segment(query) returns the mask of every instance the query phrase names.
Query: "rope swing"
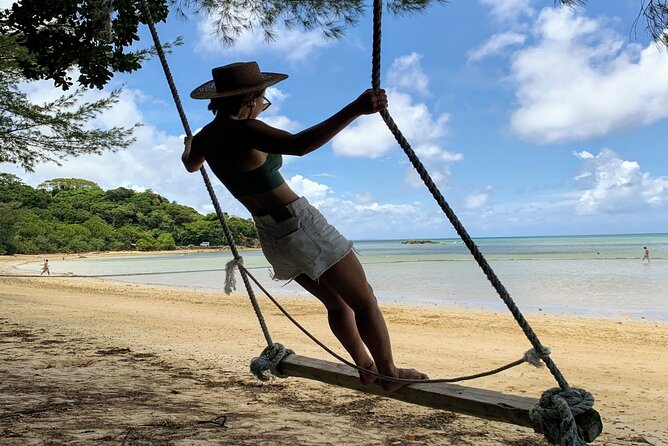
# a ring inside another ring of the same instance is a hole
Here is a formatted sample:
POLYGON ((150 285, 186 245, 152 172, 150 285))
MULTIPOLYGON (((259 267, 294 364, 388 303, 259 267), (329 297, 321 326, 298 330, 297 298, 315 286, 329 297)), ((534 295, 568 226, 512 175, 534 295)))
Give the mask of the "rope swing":
MULTIPOLYGON (((235 288, 236 282, 233 276, 234 266, 238 268, 267 343, 268 351, 284 352, 289 350, 273 347, 275 345, 270 336, 269 330, 249 280, 254 282, 283 314, 306 335, 327 352, 339 361, 357 370, 385 380, 408 384, 415 383, 451 383, 475 379, 486 376, 492 375, 527 362, 532 363, 529 358, 540 357, 535 351, 525 353, 522 358, 495 369, 488 371, 460 377, 425 380, 416 380, 387 376, 359 367, 336 353, 325 345, 298 323, 243 265, 243 259, 239 254, 233 237, 228 227, 225 216, 221 209, 214 190, 204 166, 201 166, 200 171, 234 258, 226 266, 225 291, 229 293, 235 288)), ((190 128, 163 49, 148 7, 146 0, 142 0, 142 8, 147 20, 148 25, 177 109, 187 136, 193 136, 190 128)), ((542 363, 533 361, 535 366, 540 367, 542 363)), ((251 365, 252 368, 261 369, 262 366, 251 365)), ((262 356, 257 360, 262 361, 262 356)))
MULTIPOLYGON (((147 0, 141 0, 141 6, 154 42, 154 46, 158 54, 160 60, 184 129, 187 137, 191 138, 193 135, 190 127, 177 89, 153 20, 150 12, 149 5, 147 0)), ((222 228, 236 264, 240 265, 242 261, 230 230, 227 224, 225 216, 221 208, 211 182, 204 166, 199 169, 215 210, 218 219, 222 228)), ((248 278, 248 271, 244 268, 240 268, 240 273, 248 294, 250 300, 259 322, 264 336, 268 346, 272 346, 273 342, 250 282, 248 278)))
MULTIPOLYGON (((594 397, 583 389, 572 389, 549 355, 549 350, 543 346, 535 333, 466 230, 433 181, 431 177, 386 109, 380 112, 381 116, 426 186, 453 226, 492 285, 511 313, 533 347, 552 374, 560 388, 547 390, 544 394, 531 416, 542 427, 541 431, 545 433, 549 431, 551 434, 548 440, 560 445, 583 445, 594 439, 584 439, 575 421, 575 415, 580 413, 574 409, 583 405, 587 406, 585 410, 593 410, 594 397), (555 421, 555 417, 545 415, 554 413, 553 407, 558 407, 560 417, 555 421)), ((372 89, 380 89, 382 19, 382 0, 374 0, 373 11, 372 89)))
MULTIPOLYGON (((250 282, 252 280, 290 321, 322 348, 345 365, 387 381, 418 384, 389 393, 370 388, 366 391, 433 407, 444 408, 487 418, 531 426, 538 432, 542 432, 551 443, 566 446, 581 446, 594 439, 602 430, 601 416, 593 409, 594 397, 583 389, 571 388, 549 355, 549 349, 543 345, 434 183, 427 171, 386 109, 379 113, 429 190, 511 313, 533 347, 522 358, 507 365, 490 371, 462 377, 426 380, 410 380, 381 375, 359 367, 334 352, 307 331, 279 304, 244 266, 204 166, 200 171, 233 256, 226 266, 227 277, 224 291, 230 293, 235 287, 233 269, 238 268, 267 344, 261 355, 252 361, 251 370, 259 379, 266 380, 269 372, 277 376, 287 376, 286 370, 290 368, 289 376, 301 376, 357 389, 355 382, 349 380, 350 372, 317 360, 297 356, 280 344, 273 342, 250 282), (442 388, 450 383, 478 378, 501 372, 525 362, 538 366, 546 364, 559 386, 545 392, 536 405, 525 411, 529 416, 520 415, 509 406, 515 403, 524 408, 529 407, 520 397, 514 397, 513 403, 500 403, 501 393, 477 390, 471 408, 449 405, 463 400, 461 386, 442 388), (437 386, 436 396, 448 402, 421 399, 437 386)), ((141 0, 141 5, 177 109, 187 137, 193 137, 151 15, 148 0, 141 0)), ((382 0, 374 0, 373 17, 372 89, 380 89, 382 12, 382 0)))

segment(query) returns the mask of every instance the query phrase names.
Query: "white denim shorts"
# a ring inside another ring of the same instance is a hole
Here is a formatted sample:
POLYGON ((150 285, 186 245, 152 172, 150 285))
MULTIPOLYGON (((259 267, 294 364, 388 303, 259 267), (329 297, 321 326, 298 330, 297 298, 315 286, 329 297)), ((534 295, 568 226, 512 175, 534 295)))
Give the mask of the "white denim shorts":
POLYGON ((353 243, 340 234, 325 218, 318 210, 309 203, 305 197, 301 197, 280 210, 269 215, 259 216, 252 216, 257 228, 262 251, 274 270, 273 278, 277 280, 287 280, 292 279, 303 273, 315 281, 326 271, 349 253, 352 249, 353 243), (278 222, 276 214, 283 214, 278 222))

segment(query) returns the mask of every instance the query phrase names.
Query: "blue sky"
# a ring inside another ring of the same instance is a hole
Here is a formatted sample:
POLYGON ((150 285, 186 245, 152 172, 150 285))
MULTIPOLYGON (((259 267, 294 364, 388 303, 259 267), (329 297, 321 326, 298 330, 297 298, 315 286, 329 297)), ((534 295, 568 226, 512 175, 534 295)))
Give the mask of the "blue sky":
MULTIPOLYGON (((668 207, 668 125, 668 53, 646 36, 642 20, 634 31, 641 0, 589 1, 583 9, 556 8, 552 0, 455 0, 445 5, 432 5, 424 14, 396 17, 384 14, 382 84, 389 94, 390 111, 472 237, 667 232, 665 223, 668 207)), ((258 60, 263 70, 288 73, 290 78, 267 91, 273 105, 261 119, 290 131, 299 131, 331 115, 370 86, 371 16, 366 16, 339 41, 327 41, 316 31, 277 29, 278 41, 266 45, 259 34, 242 36, 236 46, 228 49, 214 36, 210 19, 193 14, 186 20, 174 18, 157 26, 163 42, 182 36, 185 43, 168 56, 192 129, 199 129, 212 118, 205 101, 190 100, 189 91, 210 78, 210 68, 236 61, 258 60)), ((304 158, 286 157, 282 174, 297 192, 308 197, 344 234, 353 239, 420 238, 454 237, 455 233, 377 115, 358 120, 327 145, 304 158)), ((199 174, 188 174, 180 165, 183 131, 157 59, 146 62, 142 71, 116 77, 107 88, 124 87, 120 104, 96 121, 97 126, 144 124, 137 132, 137 142, 126 151, 69 159, 63 166, 43 165, 30 174, 8 165, 0 165, 0 171, 15 173, 33 186, 53 177, 79 177, 93 180, 106 189, 122 186, 150 190, 207 213, 213 210, 199 174)), ((34 100, 47 100, 61 93, 46 81, 21 86, 34 100)), ((216 181, 220 202, 229 214, 249 215, 216 181)), ((142 29, 142 40, 149 45, 149 33, 142 29)), ((91 91, 89 97, 98 97, 105 92, 91 91)))

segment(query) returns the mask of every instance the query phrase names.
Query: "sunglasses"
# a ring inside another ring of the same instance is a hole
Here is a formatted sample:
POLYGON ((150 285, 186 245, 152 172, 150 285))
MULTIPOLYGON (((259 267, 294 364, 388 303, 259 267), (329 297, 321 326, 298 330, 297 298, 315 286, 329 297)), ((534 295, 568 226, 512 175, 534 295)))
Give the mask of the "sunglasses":
POLYGON ((261 111, 264 111, 268 109, 272 104, 267 98, 263 96, 262 98, 263 102, 262 106, 261 111))

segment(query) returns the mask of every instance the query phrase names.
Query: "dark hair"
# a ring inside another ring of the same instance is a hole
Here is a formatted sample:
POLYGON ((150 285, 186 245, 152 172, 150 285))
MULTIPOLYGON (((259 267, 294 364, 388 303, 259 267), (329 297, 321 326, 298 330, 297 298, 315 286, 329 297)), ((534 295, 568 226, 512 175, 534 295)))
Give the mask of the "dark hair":
POLYGON ((244 94, 211 99, 207 109, 210 110, 216 115, 221 114, 227 116, 236 116, 244 105, 253 101, 264 94, 264 90, 260 90, 244 94))

